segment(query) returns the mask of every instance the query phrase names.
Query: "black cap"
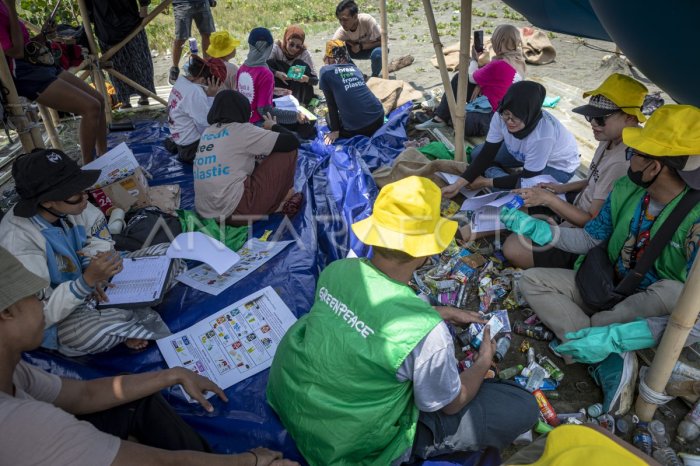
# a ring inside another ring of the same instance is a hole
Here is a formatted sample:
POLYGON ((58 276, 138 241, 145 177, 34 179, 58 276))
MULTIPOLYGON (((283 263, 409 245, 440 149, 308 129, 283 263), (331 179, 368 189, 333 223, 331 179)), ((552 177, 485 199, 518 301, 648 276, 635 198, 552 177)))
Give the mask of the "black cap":
POLYGON ((101 170, 81 170, 79 166, 63 152, 55 149, 39 149, 27 154, 23 154, 16 159, 12 168, 12 175, 14 179, 17 192, 22 199, 14 206, 14 214, 20 217, 30 217, 36 214, 38 205, 45 201, 61 201, 86 190, 96 182, 100 175, 101 170))

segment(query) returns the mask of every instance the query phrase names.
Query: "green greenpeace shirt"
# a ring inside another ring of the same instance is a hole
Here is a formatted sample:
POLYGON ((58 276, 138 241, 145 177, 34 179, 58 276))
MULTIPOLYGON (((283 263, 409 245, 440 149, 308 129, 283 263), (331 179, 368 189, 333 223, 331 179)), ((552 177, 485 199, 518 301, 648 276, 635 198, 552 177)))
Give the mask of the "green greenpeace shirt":
POLYGON ((419 412, 413 400, 413 382, 397 380, 397 370, 415 347, 442 319, 435 310, 417 297, 411 288, 386 276, 365 259, 345 259, 334 262, 321 273, 317 286, 315 302, 311 310, 290 328, 280 344, 271 367, 267 391, 268 401, 294 439, 300 451, 311 465, 388 465, 412 446, 419 412))

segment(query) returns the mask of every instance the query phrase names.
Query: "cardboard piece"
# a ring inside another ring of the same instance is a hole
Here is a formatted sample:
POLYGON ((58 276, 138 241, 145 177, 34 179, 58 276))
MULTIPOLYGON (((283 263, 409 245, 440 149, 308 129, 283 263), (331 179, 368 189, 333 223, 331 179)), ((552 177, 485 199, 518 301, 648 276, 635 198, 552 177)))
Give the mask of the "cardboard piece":
POLYGON ((149 192, 149 188, 144 169, 138 166, 132 174, 108 185, 95 189, 89 191, 90 196, 96 201, 98 207, 107 215, 114 208, 121 208, 126 212, 133 208, 139 208, 146 207, 152 204, 149 192))

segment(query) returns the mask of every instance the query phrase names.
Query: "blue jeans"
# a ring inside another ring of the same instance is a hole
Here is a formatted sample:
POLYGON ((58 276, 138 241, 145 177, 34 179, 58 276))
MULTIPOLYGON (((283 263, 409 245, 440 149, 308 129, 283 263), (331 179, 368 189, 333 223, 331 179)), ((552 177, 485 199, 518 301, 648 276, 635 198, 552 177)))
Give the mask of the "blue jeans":
POLYGON ((382 60, 381 47, 377 47, 371 50, 363 50, 357 53, 350 52, 350 57, 354 59, 370 59, 371 63, 371 77, 379 77, 381 73, 382 67, 382 60))
MULTIPOLYGON (((514 158, 507 149, 503 142, 498 151, 494 161, 495 165, 489 166, 482 175, 487 178, 498 178, 511 175, 503 168, 519 168, 523 167, 523 163, 514 158)), ((567 172, 546 166, 541 173, 543 175, 549 175, 559 182, 564 183, 568 182, 573 176, 575 172, 567 172)), ((472 162, 478 157, 484 145, 482 144, 475 147, 471 154, 472 162)), ((491 191, 504 191, 508 189, 497 188, 493 187, 491 191)))

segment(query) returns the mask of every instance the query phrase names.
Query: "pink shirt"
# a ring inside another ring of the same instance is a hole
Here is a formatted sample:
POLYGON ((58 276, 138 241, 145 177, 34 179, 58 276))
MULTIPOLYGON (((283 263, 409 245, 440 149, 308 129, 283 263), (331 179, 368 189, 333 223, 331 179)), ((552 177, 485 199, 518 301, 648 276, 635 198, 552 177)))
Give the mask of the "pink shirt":
POLYGON ((511 85, 515 82, 521 81, 522 77, 519 74, 510 64, 503 60, 494 60, 473 73, 473 79, 481 87, 481 93, 487 97, 494 111, 496 111, 501 100, 511 85))
MULTIPOLYGON (((0 1, 0 44, 4 51, 13 46, 10 34, 10 29, 9 12, 4 2, 0 1)), ((21 20, 19 21, 22 34, 24 39, 24 43, 28 42, 30 37, 28 30, 21 20)))
POLYGON ((262 120, 262 116, 258 113, 258 108, 273 105, 274 77, 273 73, 265 66, 250 67, 244 64, 240 66, 237 76, 238 91, 248 98, 251 104, 251 111, 250 124, 262 120))

